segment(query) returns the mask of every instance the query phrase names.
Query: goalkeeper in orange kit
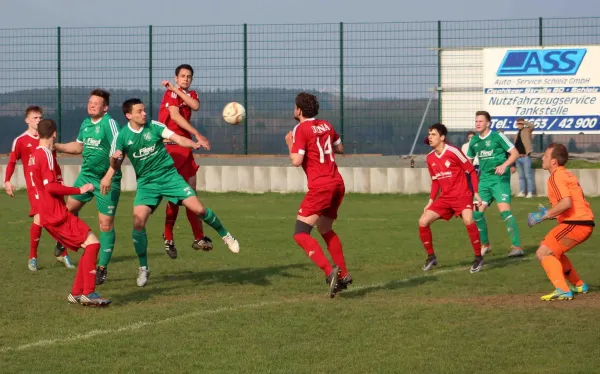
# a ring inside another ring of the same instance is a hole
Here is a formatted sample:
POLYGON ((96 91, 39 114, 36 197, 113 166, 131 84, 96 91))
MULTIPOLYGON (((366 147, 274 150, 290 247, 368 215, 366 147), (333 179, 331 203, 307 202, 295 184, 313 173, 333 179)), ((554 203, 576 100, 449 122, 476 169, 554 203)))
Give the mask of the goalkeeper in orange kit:
POLYGON ((564 144, 551 144, 546 150, 542 159, 543 168, 551 173, 547 183, 548 197, 552 207, 547 210, 541 206, 540 211, 528 214, 528 223, 529 227, 548 219, 557 219, 558 225, 547 234, 537 251, 536 255, 548 277, 555 287, 555 291, 540 298, 544 301, 561 300, 569 300, 573 298, 573 293, 588 293, 588 286, 579 277, 566 254, 566 252, 588 239, 591 235, 595 225, 594 216, 589 204, 585 199, 582 189, 576 177, 564 167, 568 160, 568 152, 564 144), (571 287, 567 284, 567 280, 571 283, 571 287))

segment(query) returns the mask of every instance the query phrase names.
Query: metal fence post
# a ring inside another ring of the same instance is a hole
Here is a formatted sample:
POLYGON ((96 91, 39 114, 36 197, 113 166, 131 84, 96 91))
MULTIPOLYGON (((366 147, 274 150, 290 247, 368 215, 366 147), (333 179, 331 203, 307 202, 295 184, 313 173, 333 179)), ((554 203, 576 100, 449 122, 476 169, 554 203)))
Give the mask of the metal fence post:
POLYGON ((343 22, 340 22, 340 30, 339 28, 340 36, 340 85, 340 137, 343 142, 344 139, 344 63, 343 59, 344 55, 343 29, 343 22))
POLYGON ((244 81, 244 90, 243 88, 244 96, 244 107, 246 110, 246 115, 244 119, 244 154, 247 155, 248 153, 248 92, 247 88, 248 84, 248 69, 247 46, 247 25, 248 24, 244 23, 243 28, 243 59, 244 81))
POLYGON ((442 84, 441 80, 442 74, 442 65, 441 61, 442 55, 442 21, 438 20, 437 25, 437 49, 438 53, 437 54, 438 76, 437 90, 438 94, 438 122, 442 122, 442 89, 441 91, 442 84))
MULTIPOLYGON (((543 18, 541 17, 539 17, 539 46, 543 46, 543 18)), ((540 134, 539 140, 540 152, 543 152, 544 148, 544 133, 540 134)))
POLYGON ((61 85, 62 87, 61 78, 61 27, 57 27, 57 141, 60 143, 62 139, 62 98, 61 85))
POLYGON ((149 111, 151 119, 153 115, 153 90, 152 77, 153 79, 152 72, 153 68, 152 64, 153 58, 153 54, 152 47, 153 43, 152 38, 153 33, 152 29, 152 25, 149 25, 149 98, 148 103, 150 111, 149 111))

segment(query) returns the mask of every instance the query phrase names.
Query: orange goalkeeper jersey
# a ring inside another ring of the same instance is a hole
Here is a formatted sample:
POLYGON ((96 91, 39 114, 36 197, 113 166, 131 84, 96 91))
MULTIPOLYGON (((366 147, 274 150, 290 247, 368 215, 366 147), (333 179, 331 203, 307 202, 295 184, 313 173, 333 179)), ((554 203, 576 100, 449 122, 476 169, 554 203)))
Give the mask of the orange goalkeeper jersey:
POLYGON ((551 174, 547 182, 548 197, 552 206, 555 206, 562 198, 570 197, 572 201, 572 206, 557 217, 559 223, 565 222, 568 223, 589 225, 593 224, 594 216, 589 204, 585 199, 582 189, 575 175, 563 167, 559 167, 551 174))

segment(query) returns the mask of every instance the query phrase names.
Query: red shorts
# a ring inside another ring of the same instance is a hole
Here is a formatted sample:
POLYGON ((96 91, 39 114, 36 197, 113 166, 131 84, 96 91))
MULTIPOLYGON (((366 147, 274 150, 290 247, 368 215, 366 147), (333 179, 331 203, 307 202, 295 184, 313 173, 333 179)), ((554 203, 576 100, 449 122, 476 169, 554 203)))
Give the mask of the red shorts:
POLYGON ((91 230, 85 222, 72 214, 68 213, 66 221, 59 225, 55 226, 43 226, 55 240, 63 244, 67 248, 77 251, 86 240, 88 236, 88 234, 91 230))
POLYGON ((187 182, 189 178, 193 177, 198 171, 199 167, 196 163, 191 149, 180 146, 176 144, 171 144, 167 143, 165 146, 167 151, 174 161, 174 165, 178 172, 187 182))
POLYGON ((343 200, 345 193, 345 187, 342 183, 338 185, 328 186, 309 190, 305 196, 300 206, 298 213, 301 216, 306 217, 314 215, 325 216, 334 219, 338 218, 337 217, 338 210, 343 200))
POLYGON ((37 214, 36 203, 37 205, 37 200, 35 196, 35 189, 31 188, 27 190, 28 199, 30 204, 30 206, 29 217, 33 217, 37 214))
POLYGON ((459 217, 464 209, 468 209, 473 210, 473 197, 469 195, 462 198, 453 199, 445 198, 441 198, 437 199, 429 206, 428 210, 432 211, 438 214, 442 219, 446 220, 450 220, 454 216, 459 217))

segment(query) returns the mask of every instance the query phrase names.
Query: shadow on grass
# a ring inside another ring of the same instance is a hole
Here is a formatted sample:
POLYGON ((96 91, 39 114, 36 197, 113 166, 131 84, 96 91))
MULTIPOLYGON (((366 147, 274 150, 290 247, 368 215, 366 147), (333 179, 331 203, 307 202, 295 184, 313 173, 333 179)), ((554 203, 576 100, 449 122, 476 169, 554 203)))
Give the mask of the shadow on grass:
POLYGON ((181 286, 176 284, 182 281, 191 281, 200 285, 228 284, 268 286, 273 282, 269 279, 274 277, 293 278, 297 278, 298 276, 291 274, 290 270, 307 268, 309 264, 303 263, 278 266, 272 266, 260 268, 240 268, 228 270, 207 271, 197 272, 184 272, 174 273, 157 277, 153 277, 151 272, 147 288, 138 288, 134 291, 123 295, 114 297, 114 301, 122 305, 134 302, 145 301, 164 293, 168 293, 172 290, 182 290, 181 286), (162 288, 158 285, 165 285, 162 288))
POLYGON ((394 290, 404 288, 416 287, 428 282, 437 281, 438 277, 435 275, 425 275, 416 276, 412 278, 400 280, 396 280, 356 289, 351 289, 352 285, 348 290, 340 292, 336 297, 349 298, 360 298, 370 293, 385 290, 394 290))

